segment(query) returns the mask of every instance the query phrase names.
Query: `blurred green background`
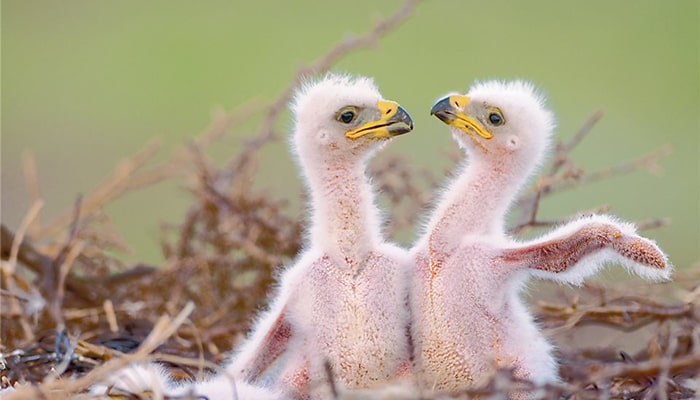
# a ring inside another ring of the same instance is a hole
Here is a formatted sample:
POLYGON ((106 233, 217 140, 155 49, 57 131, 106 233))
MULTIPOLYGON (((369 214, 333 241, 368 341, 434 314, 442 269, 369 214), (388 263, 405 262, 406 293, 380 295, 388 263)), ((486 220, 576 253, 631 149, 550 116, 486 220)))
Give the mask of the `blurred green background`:
MULTIPOLYGON (((167 145, 162 158, 208 126, 213 108, 231 109, 251 99, 270 100, 280 93, 300 66, 310 62, 348 35, 363 33, 399 7, 402 1, 389 0, 265 2, 168 0, 76 1, 2 0, 2 221, 15 229, 28 207, 20 156, 29 149, 36 156, 42 193, 46 203, 42 215, 45 219, 71 207, 78 193, 87 193, 99 184, 120 160, 131 155, 152 137, 161 137, 167 145)), ((443 124, 427 115, 435 98, 451 90, 465 91, 474 79, 519 77, 534 81, 545 93, 559 120, 558 136, 569 137, 595 109, 603 108, 606 115, 573 154, 579 165, 589 171, 605 168, 672 143, 675 153, 661 160, 659 175, 643 171, 578 188, 544 201, 542 216, 552 218, 604 204, 612 205, 612 213, 630 221, 669 216, 673 225, 644 233, 656 239, 678 267, 687 267, 700 259, 699 70, 698 0, 618 1, 432 1, 420 3, 411 18, 372 48, 351 53, 334 69, 374 76, 385 97, 397 100, 413 115, 417 130, 392 144, 387 152, 404 154, 407 161, 440 172, 448 163, 444 154, 454 146, 443 124)), ((133 251, 126 260, 159 262, 158 221, 179 222, 190 199, 183 187, 163 185, 130 194, 109 206, 107 212, 133 251)), ((267 149, 255 183, 291 200, 293 213, 298 213, 299 183, 282 139, 267 149)), ((238 153, 243 140, 255 132, 240 131, 217 146, 222 153, 238 153)))

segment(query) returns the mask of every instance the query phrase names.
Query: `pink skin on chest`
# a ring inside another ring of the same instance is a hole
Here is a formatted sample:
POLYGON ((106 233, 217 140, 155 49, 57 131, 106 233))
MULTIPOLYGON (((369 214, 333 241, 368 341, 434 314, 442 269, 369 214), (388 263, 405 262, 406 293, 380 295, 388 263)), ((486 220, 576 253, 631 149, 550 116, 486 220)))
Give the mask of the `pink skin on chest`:
MULTIPOLYGON (((397 261, 371 252, 366 258, 360 261, 352 268, 334 265, 328 256, 315 263, 309 271, 309 277, 299 289, 299 301, 312 307, 300 306, 306 314, 298 317, 308 319, 306 330, 314 345, 310 347, 319 359, 323 358, 329 362, 336 377, 349 387, 370 387, 377 382, 384 382, 392 378, 403 366, 408 357, 408 350, 405 338, 406 322, 405 307, 398 307, 404 304, 400 266, 397 261)), ((313 371, 319 367, 312 366, 313 371)))

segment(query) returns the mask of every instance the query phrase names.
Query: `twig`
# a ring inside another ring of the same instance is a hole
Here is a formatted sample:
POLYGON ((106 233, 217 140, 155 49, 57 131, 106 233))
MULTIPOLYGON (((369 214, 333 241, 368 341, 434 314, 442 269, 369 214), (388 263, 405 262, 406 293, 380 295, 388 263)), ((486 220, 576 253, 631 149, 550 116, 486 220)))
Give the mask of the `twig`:
MULTIPOLYGON (((541 181, 552 181, 562 167, 566 164, 569 159, 569 154, 582 140, 591 130, 594 126, 603 116, 603 111, 599 109, 592 113, 586 120, 576 133, 565 143, 560 142, 556 145, 552 163, 549 171, 545 176, 541 178, 541 181)), ((537 184, 535 193, 528 197, 523 196, 517 201, 525 211, 529 206, 529 210, 522 213, 527 216, 526 220, 517 224, 520 226, 525 226, 536 221, 540 201, 543 196, 549 193, 550 185, 541 182, 537 184)))
MULTIPOLYGON (((395 28, 412 14, 419 0, 407 0, 395 13, 377 23, 372 30, 360 36, 348 38, 338 44, 320 58, 305 67, 300 68, 293 78, 289 86, 283 90, 276 100, 272 102, 268 108, 257 136, 245 143, 245 151, 225 170, 230 171, 243 172, 243 176, 251 176, 252 162, 262 145, 275 139, 275 126, 279 115, 289 101, 295 88, 309 75, 323 73, 349 53, 360 48, 371 47, 388 32, 395 28)), ((248 187, 247 182, 241 187, 233 193, 240 193, 248 187)))
MULTIPOLYGON (((626 161, 614 166, 587 174, 577 174, 572 177, 566 175, 547 175, 539 180, 535 185, 533 193, 522 195, 517 203, 522 211, 527 217, 521 220, 510 230, 515 233, 519 233, 530 227, 546 226, 563 223, 567 219, 542 223, 536 219, 539 208, 539 203, 542 197, 574 187, 580 186, 597 181, 629 173, 644 167, 652 171, 658 169, 657 163, 659 159, 672 153, 672 146, 666 145, 652 152, 632 160, 626 161)), ((645 229, 649 229, 661 226, 667 221, 661 219, 651 224, 644 225, 645 229)), ((565 163, 554 160, 560 166, 565 163)), ((561 147, 568 148, 568 144, 561 147)))
POLYGON ((227 113, 216 112, 209 126, 194 139, 194 144, 203 150, 208 148, 211 143, 217 140, 227 131, 237 124, 248 119, 253 115, 261 111, 264 107, 264 103, 258 100, 253 100, 246 104, 240 105, 233 110, 227 113))
MULTIPOLYGON (((17 255, 17 261, 24 265, 36 274, 41 276, 44 270, 50 267, 53 262, 53 259, 35 249, 31 243, 24 239, 18 248, 17 255)), ((72 292, 80 299, 88 301, 99 300, 101 295, 90 288, 81 282, 69 276, 66 279, 66 288, 72 292)), ((5 225, 1 225, 1 230, 0 241, 2 258, 9 260, 11 252, 11 244, 15 242, 16 235, 11 232, 5 225)))
POLYGON ((74 380, 65 380, 50 382, 45 382, 35 387, 28 387, 9 394, 7 400, 32 398, 32 394, 49 398, 54 397, 45 395, 59 388, 64 399, 66 395, 83 390, 90 385, 103 381, 109 374, 119 370, 132 362, 145 360, 151 352, 176 332, 176 331, 187 319, 194 309, 194 303, 188 302, 181 312, 174 319, 163 315, 158 321, 149 335, 141 344, 135 352, 112 360, 94 369, 91 373, 74 380))
POLYGON ((548 189, 549 193, 553 193, 576 186, 580 186, 597 181, 621 175, 635 171, 643 167, 653 171, 658 169, 657 162, 661 158, 671 154, 673 149, 671 145, 666 145, 652 152, 632 160, 625 161, 614 166, 590 173, 582 175, 579 179, 573 180, 560 180, 548 185, 548 189))
MULTIPOLYGON (((587 323, 605 323, 613 328, 626 330, 630 328, 637 328, 647 323, 662 321, 667 319, 694 318, 695 308, 692 304, 684 304, 669 306, 654 303, 642 298, 618 300, 625 300, 630 304, 619 306, 612 305, 598 306, 583 306, 579 304, 565 305, 557 305, 545 302, 539 302, 541 319, 563 322, 556 330, 569 329, 587 323)), ((617 301, 612 299, 609 303, 617 301)))
POLYGON ((65 324, 62 312, 62 307, 65 296, 66 279, 75 260, 82 252, 84 248, 84 243, 79 243, 71 247, 58 269, 58 274, 56 282, 55 295, 53 299, 50 299, 50 312, 56 323, 56 329, 60 331, 65 329, 65 324))
POLYGON ((670 218, 654 218, 656 219, 647 220, 638 222, 635 224, 638 230, 649 230, 656 229, 668 226, 672 223, 670 218))
MULTIPOLYGON (((40 201, 41 197, 38 181, 35 159, 33 153, 27 151, 22 154, 23 169, 26 189, 27 190, 28 198, 30 204, 35 204, 40 201)), ((30 224, 30 232, 35 232, 39 230, 41 225, 40 220, 40 215, 37 215, 32 224, 30 224)))
POLYGON ((110 332, 114 333, 118 333, 118 327, 117 318, 115 313, 113 304, 111 300, 108 299, 103 302, 103 307, 107 321, 109 326, 110 332))
MULTIPOLYGON (((42 200, 37 200, 32 205, 23 219, 20 224, 16 235, 11 238, 4 233, 6 229, 3 225, 2 235, 3 243, 8 239, 10 244, 9 261, 2 264, 2 277, 5 282, 10 293, 17 293, 18 297, 21 291, 17 287, 14 276, 21 246, 26 232, 34 219, 38 216, 39 212, 43 205, 42 200)), ((11 312, 20 316, 19 320, 24 334, 25 340, 30 341, 35 337, 26 315, 22 312, 22 308, 17 297, 11 296, 10 301, 11 312)))
POLYGON ((633 364, 621 363, 617 365, 609 366, 602 366, 599 371, 592 373, 588 382, 596 382, 608 380, 613 377, 626 376, 651 376, 658 375, 666 367, 670 373, 677 373, 683 370, 691 368, 697 368, 700 364, 700 352, 696 353, 674 358, 668 362, 662 363, 660 359, 655 359, 633 364))
MULTIPOLYGON (((81 210, 84 217, 88 217, 105 204, 123 195, 128 189, 134 189, 157 182, 180 173, 170 162, 149 171, 140 171, 148 161, 152 159, 161 146, 159 141, 155 140, 148 143, 132 157, 121 162, 114 170, 111 176, 95 190, 83 198, 81 210)), ((47 236, 52 236, 57 234, 73 220, 74 213, 72 209, 56 217, 42 229, 42 235, 47 236)))
POLYGON ((40 210, 43 206, 43 202, 40 200, 34 202, 20 224, 16 233, 11 241, 11 246, 8 269, 10 273, 14 273, 19 253, 19 250, 24 238, 24 235, 34 219, 38 216, 40 210))
MULTIPOLYGON (((61 336, 68 342, 67 347, 61 356, 60 352, 56 352, 56 356, 59 357, 60 362, 52 372, 47 378, 44 382, 52 382, 58 379, 60 379, 60 375, 64 373, 68 368, 73 357, 77 346, 77 340, 74 338, 68 341, 65 336, 61 336)), ((63 332, 61 329, 59 332, 63 332)))
POLYGON ((562 225, 581 218, 587 216, 607 212, 611 206, 603 204, 592 209, 577 213, 567 218, 559 220, 551 220, 547 221, 539 220, 533 220, 522 223, 511 228, 509 232, 516 235, 525 233, 531 229, 536 228, 548 228, 562 225))
POLYGON ((601 109, 598 109, 589 116, 575 134, 568 139, 565 143, 561 143, 556 147, 555 154, 555 162, 553 162, 552 167, 548 176, 554 176, 565 162, 556 160, 563 160, 568 157, 568 155, 583 139, 592 129, 603 116, 605 112, 601 109))
MULTIPOLYGON (((50 313, 57 325, 59 331, 64 328, 61 313, 61 307, 64 290, 65 277, 67 274, 67 270, 63 273, 69 255, 72 257, 69 266, 79 254, 72 245, 77 235, 81 212, 82 196, 78 196, 74 204, 73 212, 73 216, 67 236, 57 255, 49 265, 44 265, 42 272, 42 282, 40 286, 43 290, 50 305, 50 313)), ((79 250, 83 250, 81 245, 79 250)))
POLYGON ((657 399, 662 400, 668 400, 667 389, 670 379, 669 368, 678 345, 678 338, 675 336, 670 339, 663 358, 659 360, 660 368, 656 381, 656 384, 652 393, 655 394, 657 399))
MULTIPOLYGON (((650 316, 658 319, 681 318, 689 318, 693 317, 695 310, 694 306, 690 304, 664 305, 642 297, 622 297, 617 299, 610 299, 606 301, 608 305, 602 306, 594 306, 586 307, 582 310, 581 306, 577 304, 576 308, 597 319, 601 319, 613 316, 620 318, 624 315, 624 319, 633 316, 650 316), (630 303, 629 305, 619 306, 609 305, 620 301, 630 303)), ((542 306, 550 310, 558 308, 542 302, 542 306)))

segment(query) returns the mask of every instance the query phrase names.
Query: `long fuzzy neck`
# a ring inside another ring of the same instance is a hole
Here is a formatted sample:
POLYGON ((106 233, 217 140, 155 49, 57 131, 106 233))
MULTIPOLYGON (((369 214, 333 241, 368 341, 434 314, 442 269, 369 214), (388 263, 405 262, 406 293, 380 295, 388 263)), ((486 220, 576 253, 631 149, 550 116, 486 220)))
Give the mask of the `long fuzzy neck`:
POLYGON ((503 233, 505 216, 510 205, 532 171, 532 167, 519 168, 509 163, 508 157, 499 157, 494 159, 484 160, 465 160, 458 169, 458 175, 444 193, 423 236, 434 245, 439 244, 445 248, 452 248, 458 246, 464 236, 475 234, 484 235, 503 233))
POLYGON ((370 184, 365 174, 366 160, 360 156, 341 158, 325 159, 316 166, 305 169, 312 202, 310 240, 311 247, 321 246, 323 250, 347 260, 361 260, 369 250, 375 248, 381 240, 380 223, 370 184))

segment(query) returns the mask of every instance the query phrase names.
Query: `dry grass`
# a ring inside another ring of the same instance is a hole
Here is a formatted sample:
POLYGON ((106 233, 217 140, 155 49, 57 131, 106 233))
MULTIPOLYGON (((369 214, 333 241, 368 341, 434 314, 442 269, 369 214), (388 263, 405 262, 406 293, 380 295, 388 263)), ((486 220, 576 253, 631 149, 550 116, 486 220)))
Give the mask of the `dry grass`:
MULTIPOLYGON (((276 138, 279 115, 297 83, 306 75, 323 72, 349 52, 374 43, 412 14, 416 1, 407 1, 402 8, 364 35, 346 40, 297 73, 278 98, 268 104, 252 104, 215 116, 210 126, 169 160, 151 167, 159 144, 150 142, 143 150, 118 165, 110 178, 88 195, 76 200, 74 207, 46 224, 39 220, 42 201, 32 158, 24 158, 30 211, 15 233, 2 226, 2 342, 0 346, 0 377, 2 387, 22 383, 11 397, 56 399, 79 395, 86 387, 133 360, 160 360, 171 366, 175 378, 194 378, 204 369, 212 370, 244 336, 256 311, 263 306, 278 268, 293 258, 301 246, 301 223, 287 214, 285 202, 264 192, 250 190, 248 183, 255 174, 259 150, 276 138), (191 192, 192 203, 182 222, 163 226, 162 251, 167 261, 162 265, 122 265, 115 255, 125 248, 129 238, 120 238, 102 209, 125 193, 166 180, 184 181, 191 192), (209 147, 242 123, 263 114, 259 131, 235 157, 219 167, 208 155, 209 147)), ((587 285, 572 296, 556 295, 533 305, 539 320, 554 335, 564 335, 594 324, 626 332, 630 339, 646 344, 644 350, 632 355, 615 348, 580 348, 573 345, 561 349, 563 382, 539 392, 545 398, 693 398, 700 384, 700 274, 697 267, 677 266, 690 272, 676 275, 674 284, 627 288, 587 285)), ((569 155, 603 114, 597 111, 569 141, 558 144, 551 166, 518 201, 519 218, 511 229, 517 234, 563 222, 538 219, 540 199, 575 186, 644 168, 653 170, 668 147, 600 171, 581 171, 569 155)), ((383 158, 373 176, 392 212, 387 230, 391 233, 413 226, 439 180, 397 158, 383 158)), ((507 370, 500 372, 486 387, 456 396, 419 394, 426 398, 465 398, 532 389, 528 382, 516 382, 507 370)), ((668 223, 663 217, 640 222, 640 227, 651 229, 668 223)))

